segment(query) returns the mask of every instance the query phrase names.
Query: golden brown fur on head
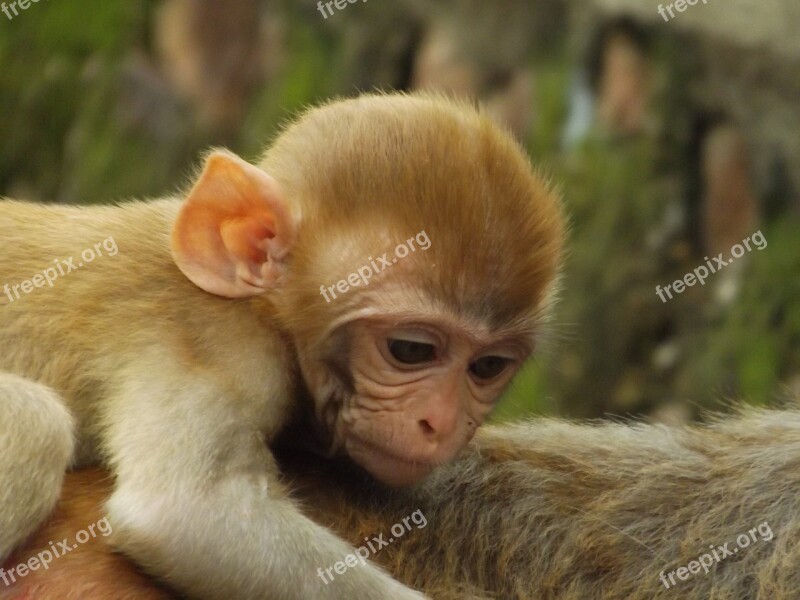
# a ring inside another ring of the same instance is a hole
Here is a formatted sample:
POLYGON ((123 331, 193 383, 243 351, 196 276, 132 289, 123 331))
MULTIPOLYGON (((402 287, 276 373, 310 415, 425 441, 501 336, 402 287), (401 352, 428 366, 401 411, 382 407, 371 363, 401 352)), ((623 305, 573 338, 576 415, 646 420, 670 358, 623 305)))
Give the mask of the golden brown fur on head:
MULTIPOLYGON (((313 399, 322 442, 389 486, 411 486, 456 457, 470 440, 528 354, 556 272, 563 233, 558 204, 515 143, 475 109, 439 98, 385 95, 335 103, 312 111, 280 136, 260 168, 224 150, 213 151, 186 196, 110 207, 44 207, 14 202, 0 202, 0 279, 3 289, 0 341, 11 349, 0 356, 0 370, 51 386, 57 394, 39 392, 72 409, 76 428, 63 410, 47 412, 56 430, 74 434, 80 451, 45 460, 42 442, 27 481, 28 495, 48 498, 31 511, 23 493, 0 495, 0 514, 27 515, 21 527, 0 532, 0 559, 25 539, 55 500, 53 484, 70 464, 101 462, 114 473, 115 486, 106 508, 115 546, 189 596, 211 600, 231 597, 420 599, 421 595, 368 564, 331 583, 313 572, 347 554, 346 542, 304 516, 283 485, 271 450, 294 416, 313 399), (328 304, 317 290, 369 262, 373 253, 382 265, 370 284, 350 293, 328 304), (67 258, 77 266, 55 275, 67 258)), ((0 473, 13 473, 30 440, 46 438, 44 424, 12 428, 0 457, 0 473)), ((14 387, 7 397, 20 401, 14 387)))
MULTIPOLYGON (((282 287, 265 299, 275 307, 278 321, 294 340, 302 372, 314 398, 317 416, 333 434, 329 448, 335 453, 348 435, 373 446, 381 438, 392 439, 405 458, 428 467, 449 460, 484 420, 489 400, 458 422, 447 446, 426 457, 412 451, 405 433, 387 430, 355 433, 352 423, 394 393, 372 383, 371 377, 340 377, 350 369, 349 358, 367 359, 369 343, 357 343, 375 336, 424 331, 424 343, 435 349, 435 363, 447 357, 493 355, 513 366, 506 371, 510 375, 533 350, 553 289, 561 257, 564 233, 559 198, 533 169, 523 149, 486 114, 468 103, 434 95, 366 95, 313 108, 280 134, 259 165, 276 180, 297 226, 297 237, 282 287), (372 328, 370 335, 355 336, 356 324, 372 328)), ((412 401, 439 404, 435 390, 420 390, 412 401)), ((350 453, 369 451, 347 448, 350 453)), ((406 423, 400 429, 416 429, 406 423)))
POLYGON ((300 329, 310 322, 309 315, 323 308, 338 313, 349 310, 354 298, 345 296, 326 306, 318 292, 320 284, 339 280, 382 253, 390 251, 423 230, 431 240, 430 249, 407 256, 392 269, 405 268, 411 275, 411 282, 433 307, 494 328, 532 328, 542 309, 560 261, 564 232, 558 198, 533 170, 523 150, 484 113, 467 104, 432 95, 372 95, 315 108, 286 130, 267 153, 260 166, 275 176, 304 224, 297 245, 305 251, 294 257, 295 271, 303 279, 289 283, 292 312, 285 320, 300 329), (458 221, 460 232, 453 231, 453 223, 458 221))

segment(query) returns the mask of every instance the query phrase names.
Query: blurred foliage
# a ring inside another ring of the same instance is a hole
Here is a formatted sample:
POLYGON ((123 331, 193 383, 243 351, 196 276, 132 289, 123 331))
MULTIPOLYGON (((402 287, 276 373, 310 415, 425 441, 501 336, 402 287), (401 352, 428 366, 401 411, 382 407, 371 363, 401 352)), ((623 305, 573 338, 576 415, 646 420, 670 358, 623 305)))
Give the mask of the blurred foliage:
POLYGON ((722 390, 747 399, 750 403, 762 405, 770 403, 774 396, 790 396, 781 392, 782 382, 787 382, 800 372, 800 277, 800 239, 795 219, 779 219, 761 228, 768 243, 767 247, 750 255, 741 278, 741 292, 739 298, 725 311, 708 311, 704 318, 708 323, 708 330, 693 332, 687 364, 691 365, 691 378, 696 386, 718 387, 721 373, 730 384, 729 388, 722 390))
MULTIPOLYGON (((783 214, 760 227, 769 245, 762 251, 754 249, 726 270, 710 276, 705 286, 697 286, 663 304, 654 290, 680 278, 706 261, 691 242, 696 232, 687 198, 692 194, 685 172, 692 167, 680 153, 680 134, 669 130, 657 139, 611 140, 598 131, 574 153, 561 153, 560 134, 565 121, 570 69, 565 55, 534 65, 537 76, 537 131, 528 148, 561 187, 571 226, 561 297, 541 355, 523 370, 495 414, 496 420, 507 420, 533 413, 579 416, 658 414, 660 408, 678 406, 689 409, 661 416, 668 419, 702 418, 706 411, 724 410, 735 400, 763 406, 795 400, 800 369, 800 244, 797 215, 783 214), (728 286, 735 288, 733 301, 719 303, 715 296, 728 286)), ((684 117, 674 110, 675 86, 668 86, 658 102, 669 123, 684 117)), ((657 60, 664 65, 669 54, 661 49, 657 60)))
MULTIPOLYGON (((675 403, 699 408, 720 408, 723 399, 737 396, 762 405, 786 395, 784 383, 796 384, 800 366, 800 240, 795 216, 778 216, 762 226, 769 247, 740 259, 735 301, 722 305, 714 299, 721 286, 733 284, 723 272, 665 304, 655 295, 655 286, 670 283, 704 262, 693 248, 687 218, 685 166, 679 156, 682 140, 671 132, 639 139, 613 140, 596 133, 579 149, 565 154, 560 147, 575 61, 563 44, 530 58, 535 77, 534 130, 527 143, 532 156, 562 189, 571 223, 570 249, 565 266, 560 303, 539 355, 521 373, 495 415, 498 420, 537 413, 583 416, 650 413, 675 403)), ((45 201, 92 203, 172 193, 187 182, 205 147, 223 143, 248 158, 256 156, 282 123, 304 107, 329 97, 404 80, 403 46, 417 34, 413 20, 369 4, 361 15, 352 9, 324 22, 311 4, 289 3, 282 10, 283 58, 279 68, 252 97, 242 126, 232 138, 199 126, 191 107, 175 97, 151 66, 155 0, 85 1, 80 4, 57 2, 35 5, 8 23, 0 17, 0 193, 45 201)), ((669 122, 676 105, 674 85, 660 99, 659 108, 669 122)))
POLYGON ((77 10, 75 4, 58 2, 31 6, 9 22, 0 20, 0 64, 4 65, 0 80, 0 104, 3 108, 0 135, 4 142, 0 147, 0 188, 7 190, 12 180, 23 181, 32 189, 51 199, 58 193, 67 151, 66 144, 69 134, 88 111, 97 108, 90 99, 97 94, 99 89, 85 85, 87 61, 101 59, 117 62, 141 37, 147 16, 147 2, 135 0, 123 3, 98 0, 85 0, 77 10))

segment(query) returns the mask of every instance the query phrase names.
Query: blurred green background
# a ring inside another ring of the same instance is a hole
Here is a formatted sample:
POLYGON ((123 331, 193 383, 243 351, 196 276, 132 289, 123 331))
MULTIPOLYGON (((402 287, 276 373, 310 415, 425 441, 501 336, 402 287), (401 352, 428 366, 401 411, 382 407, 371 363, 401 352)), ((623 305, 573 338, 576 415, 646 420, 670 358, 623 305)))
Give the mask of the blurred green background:
POLYGON ((772 9, 739 0, 742 11, 755 6, 755 27, 721 20, 713 7, 697 6, 665 23, 652 3, 635 2, 627 12, 602 0, 402 1, 339 2, 343 9, 309 1, 213 0, 87 0, 79 4, 56 0, 31 5, 10 19, 0 13, 0 195, 43 202, 94 203, 158 196, 185 186, 207 147, 219 144, 254 159, 283 122, 308 104, 365 90, 434 88, 483 101, 529 150, 533 160, 561 188, 571 222, 570 250, 563 274, 560 299, 539 353, 514 384, 495 415, 502 420, 535 413, 570 416, 643 415, 669 423, 701 418, 705 409, 728 410, 732 398, 759 405, 784 403, 800 392, 800 252, 798 182, 800 174, 800 52, 782 33, 797 31, 799 11, 777 0, 772 9), (759 230, 769 244, 665 303, 655 294, 656 284, 662 288, 759 230))

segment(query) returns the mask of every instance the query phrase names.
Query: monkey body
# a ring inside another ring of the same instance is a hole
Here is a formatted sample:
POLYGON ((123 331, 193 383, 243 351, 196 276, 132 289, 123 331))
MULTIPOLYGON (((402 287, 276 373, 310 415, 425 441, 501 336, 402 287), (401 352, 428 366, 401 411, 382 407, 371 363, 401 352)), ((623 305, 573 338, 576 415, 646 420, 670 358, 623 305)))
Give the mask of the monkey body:
MULTIPOLYGON (((74 424, 58 415, 60 422, 50 424, 57 432, 72 431, 76 450, 71 454, 58 453, 59 459, 40 464, 30 461, 23 485, 42 498, 35 521, 46 514, 47 504, 57 495, 58 481, 67 467, 103 462, 138 488, 152 473, 164 469, 166 455, 197 464, 195 451, 208 458, 207 474, 230 463, 227 456, 220 456, 219 435, 243 438, 255 456, 265 460, 265 472, 277 475, 264 447, 287 420, 294 366, 276 328, 263 326, 265 310, 256 311, 254 299, 226 300, 204 292, 180 276, 169 252, 169 233, 181 202, 173 199, 150 202, 135 202, 119 207, 43 207, 14 202, 0 202, 0 253, 5 258, 0 279, 15 285, 53 266, 31 257, 46 255, 68 264, 52 287, 37 288, 11 302, 6 295, 0 302, 0 342, 6 349, 0 360, 0 370, 20 375, 55 389, 74 417, 74 424), (175 447, 140 456, 122 472, 109 458, 125 454, 127 444, 155 447, 172 436, 175 421, 185 424, 187 440, 175 440, 175 447), (119 252, 83 263, 83 251, 106 239, 113 239, 119 252), (208 415, 208 393, 214 394, 214 415, 208 415), (148 382, 142 374, 159 374, 148 382), (191 453, 181 446, 181 441, 193 447, 191 453)), ((31 430, 9 419, 3 442, 6 462, 30 454, 31 430)), ((5 513, 9 521, 0 548, 3 555, 30 532, 29 515, 19 508, 5 513)), ((192 466, 178 461, 173 468, 182 473, 192 466)), ((47 440, 41 440, 41 452, 46 454, 47 440)), ((179 508, 180 497, 167 499, 179 508)), ((273 492, 281 490, 276 476, 273 492)))
MULTIPOLYGON (((0 202, 0 255, 5 259, 0 268, 0 282, 13 285, 32 278, 35 274, 64 265, 52 288, 46 285, 18 298, 1 297, 0 337, 6 349, 0 358, 0 371, 13 372, 58 390, 76 418, 81 446, 76 465, 87 464, 102 454, 103 413, 129 371, 149 365, 144 372, 165 367, 161 347, 170 347, 171 369, 193 373, 189 379, 209 374, 233 391, 244 417, 269 439, 284 424, 293 370, 277 330, 262 325, 269 312, 255 300, 231 301, 203 292, 180 275, 169 253, 170 232, 181 203, 177 198, 146 202, 133 202, 117 207, 79 207, 45 206, 9 201, 0 202), (82 253, 107 239, 113 239, 119 252, 85 262, 82 253), (261 393, 255 395, 236 384, 246 377, 257 377, 261 393), (131 328, 131 315, 137 315, 136 328, 131 328), (54 257, 52 262, 36 258, 42 255, 54 257)), ((155 402, 168 403, 169 398, 153 398, 155 402)))
MULTIPOLYGON (((316 522, 326 523, 354 544, 389 529, 402 516, 421 509, 430 524, 381 549, 374 558, 401 581, 414 582, 437 600, 542 600, 650 600, 728 598, 755 600, 795 600, 800 584, 797 562, 800 501, 794 492, 800 484, 796 463, 800 455, 800 411, 744 409, 707 425, 686 427, 618 423, 586 424, 547 419, 484 428, 463 455, 414 490, 388 491, 364 480, 363 476, 308 454, 279 455, 283 471, 316 522)), ((152 582, 130 577, 130 565, 99 539, 52 565, 49 571, 37 571, 11 589, 13 594, 42 590, 42 597, 81 600, 90 589, 94 600, 151 600, 152 582)), ((48 525, 11 563, 20 563, 46 547, 48 540, 63 538, 102 516, 98 509, 108 491, 101 472, 71 474, 61 511, 68 524, 48 525)))
POLYGON ((410 487, 455 458, 473 436, 516 371, 533 350, 553 292, 564 234, 558 199, 536 174, 517 143, 474 108, 433 96, 376 95, 314 108, 285 129, 255 166, 226 151, 212 151, 190 190, 180 197, 108 207, 47 207, 11 201, 0 202, 0 343, 9 349, 0 359, 0 403, 7 408, 0 426, 0 561, 31 533, 54 505, 67 467, 101 462, 115 475, 114 489, 106 505, 114 545, 143 568, 191 598, 360 599, 418 600, 423 597, 365 561, 334 582, 319 580, 317 570, 352 552, 345 542, 304 515, 283 483, 270 445, 298 415, 323 454, 346 456, 383 484, 410 487), (395 254, 369 282, 358 280, 357 269, 394 247, 395 254), (318 291, 333 280, 341 294, 326 302, 318 291))

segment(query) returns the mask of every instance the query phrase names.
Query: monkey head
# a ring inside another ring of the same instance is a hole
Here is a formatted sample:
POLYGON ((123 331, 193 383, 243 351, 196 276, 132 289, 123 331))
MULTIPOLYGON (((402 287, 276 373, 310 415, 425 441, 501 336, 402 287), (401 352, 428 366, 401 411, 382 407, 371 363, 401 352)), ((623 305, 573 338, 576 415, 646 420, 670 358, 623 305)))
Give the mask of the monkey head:
POLYGON ((301 375, 313 398, 317 420, 327 433, 333 452, 344 452, 379 480, 391 485, 411 485, 456 455, 472 437, 518 369, 534 349, 555 286, 564 235, 559 199, 536 173, 519 145, 477 108, 435 96, 371 95, 314 108, 281 133, 256 167, 226 152, 214 152, 180 212, 173 235, 173 256, 183 272, 204 291, 231 298, 248 298, 293 342, 301 375))

